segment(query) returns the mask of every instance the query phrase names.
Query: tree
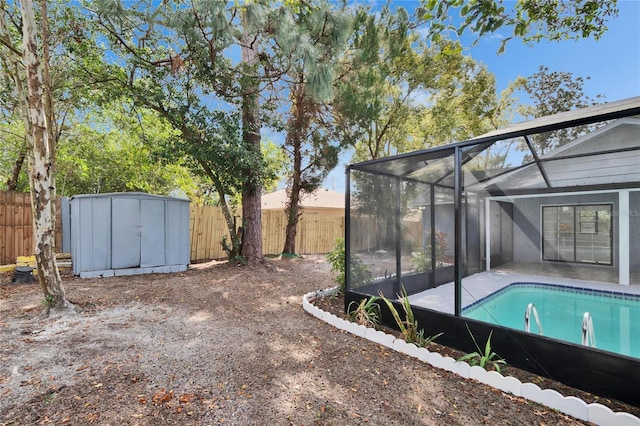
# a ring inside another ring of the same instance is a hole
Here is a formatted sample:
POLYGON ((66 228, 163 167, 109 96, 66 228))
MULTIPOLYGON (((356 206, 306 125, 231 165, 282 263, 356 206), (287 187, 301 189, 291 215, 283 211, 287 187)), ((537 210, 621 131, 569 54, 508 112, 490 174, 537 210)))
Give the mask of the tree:
MULTIPOLYGON (((55 105, 55 114, 48 117, 50 137, 54 142, 51 146, 55 149, 67 130, 73 128, 71 121, 82 116, 82 110, 91 102, 92 94, 91 88, 77 77, 81 74, 77 71, 88 65, 92 58, 84 52, 68 49, 78 36, 77 29, 82 21, 76 7, 65 2, 48 1, 40 3, 41 7, 40 15, 55 16, 55 19, 48 19, 42 23, 42 38, 47 39, 42 48, 43 78, 45 82, 45 95, 47 108, 53 111, 48 105, 55 105)), ((25 179, 26 173, 22 173, 28 146, 25 138, 26 132, 21 123, 19 101, 16 95, 14 83, 10 72, 4 72, 0 90, 3 94, 0 108, 5 119, 3 129, 10 128, 9 133, 3 132, 1 143, 5 154, 1 165, 4 182, 9 190, 26 190, 28 185, 25 179)), ((12 2, 4 11, 11 27, 7 28, 9 37, 13 37, 14 42, 19 39, 21 31, 21 19, 16 2, 12 2)), ((3 69, 9 70, 9 64, 5 62, 3 69)))
POLYGON ((604 95, 597 95, 595 100, 584 94, 584 84, 590 77, 575 77, 569 72, 555 71, 551 72, 548 67, 540 65, 538 72, 528 77, 523 84, 523 89, 528 95, 532 105, 524 105, 519 108, 519 111, 524 118, 531 119, 567 111, 574 109, 583 108, 597 104, 599 99, 604 99, 604 95))
POLYGON ((209 146, 212 153, 217 150, 213 121, 217 115, 240 109, 242 150, 233 151, 234 157, 226 157, 226 163, 217 163, 206 171, 216 177, 223 192, 231 188, 225 181, 240 182, 243 215, 242 255, 251 263, 262 262, 261 221, 260 201, 265 162, 260 150, 261 143, 262 111, 270 108, 270 95, 284 68, 279 61, 294 61, 297 55, 311 53, 292 48, 302 37, 295 24, 294 11, 307 6, 295 1, 272 5, 262 2, 231 3, 215 2, 177 3, 173 5, 142 0, 124 7, 106 1, 98 3, 94 11, 96 20, 128 71, 115 73, 120 83, 128 82, 129 96, 159 113, 181 131, 184 141, 209 146), (234 165, 235 175, 229 177, 225 168, 228 163, 234 165), (240 60, 235 56, 239 49, 241 54, 240 60))
POLYGON ((0 34, 4 47, 2 54, 6 63, 11 64, 9 70, 15 83, 18 97, 23 104, 22 108, 28 143, 29 177, 31 193, 37 275, 47 303, 47 307, 59 310, 69 309, 73 306, 68 302, 57 267, 55 255, 55 181, 54 177, 55 163, 55 141, 52 136, 51 127, 54 115, 50 88, 46 88, 50 80, 44 80, 43 69, 47 71, 47 66, 43 64, 40 56, 44 51, 44 60, 48 59, 47 34, 47 18, 46 3, 44 3, 40 19, 44 33, 42 38, 43 50, 38 47, 35 15, 32 0, 21 0, 22 40, 23 47, 21 51, 12 45, 6 19, 7 5, 2 3, 3 14, 0 18, 0 34), (24 92, 22 76, 23 71, 28 91, 24 92), (21 70, 20 58, 25 65, 21 70))
POLYGON ((513 5, 512 10, 507 11, 502 0, 475 1, 471 0, 421 0, 424 8, 421 12, 424 19, 429 21, 430 38, 437 39, 445 32, 461 35, 469 30, 479 37, 494 32, 504 27, 511 28, 513 35, 502 40, 498 53, 503 52, 509 40, 515 37, 520 38, 526 43, 534 43, 544 39, 554 41, 594 37, 597 41, 607 29, 606 24, 611 17, 617 16, 617 0, 596 1, 586 0, 559 1, 555 0, 517 0, 513 5), (450 17, 453 11, 457 11, 464 21, 458 26, 451 23, 450 17))
POLYGON ((58 194, 70 196, 76 194, 114 192, 139 191, 165 195, 178 194, 186 195, 195 202, 202 197, 199 180, 191 173, 184 163, 164 156, 163 150, 178 134, 168 123, 151 110, 140 109, 134 110, 122 99, 108 104, 94 111, 86 111, 84 117, 85 123, 75 123, 73 127, 65 131, 64 137, 59 140, 57 152, 57 168, 58 194))
POLYGON ((286 206, 287 219, 283 254, 295 254, 295 243, 300 212, 301 199, 304 195, 313 193, 321 184, 326 175, 337 165, 340 146, 336 144, 326 102, 333 98, 333 87, 339 56, 343 51, 350 33, 351 23, 348 15, 343 12, 329 10, 329 5, 322 3, 316 5, 300 8, 296 15, 298 28, 302 34, 304 42, 296 44, 294 48, 310 52, 297 55, 296 59, 286 63, 288 70, 283 80, 290 104, 286 120, 286 132, 284 148, 290 158, 291 166, 291 173, 287 181, 287 190, 288 200, 286 206))
MULTIPOLYGON (((546 116, 575 109, 583 108, 597 104, 599 100, 604 99, 604 95, 597 95, 595 100, 584 93, 584 84, 590 77, 574 77, 572 73, 557 71, 551 72, 548 67, 540 66, 539 71, 526 79, 522 86, 532 104, 522 105, 519 109, 520 114, 528 119, 546 116)), ((593 126, 575 126, 567 129, 562 129, 545 134, 532 136, 532 142, 539 155, 543 155, 593 130, 593 126)), ((524 161, 531 161, 531 157, 527 154, 524 161)), ((521 145, 520 149, 528 150, 529 148, 521 145)))
POLYGON ((164 155, 173 160, 186 155, 192 170, 209 179, 217 195, 217 200, 223 212, 231 237, 231 246, 225 244, 230 260, 241 254, 241 240, 229 202, 236 192, 241 193, 245 181, 244 177, 252 174, 259 179, 263 172, 262 156, 248 153, 242 142, 240 130, 241 123, 237 113, 215 109, 220 99, 209 99, 219 91, 234 93, 236 82, 228 60, 219 53, 229 46, 233 38, 216 33, 220 28, 210 29, 216 36, 210 35, 203 26, 201 32, 193 33, 193 29, 202 25, 202 20, 214 19, 225 13, 223 4, 199 5, 199 8, 175 9, 140 1, 127 9, 110 7, 108 3, 99 3, 93 12, 95 25, 87 25, 83 28, 89 35, 81 38, 88 49, 99 51, 101 65, 87 70, 89 79, 99 83, 108 98, 125 96, 131 99, 135 108, 147 108, 153 110, 179 133, 179 138, 174 138, 165 146, 164 155), (110 51, 101 51, 95 41, 101 32, 108 39, 110 51), (219 81, 210 77, 218 71, 223 74, 219 81), (108 59, 115 53, 121 60, 108 59), (183 56, 191 59, 185 63, 183 56))
MULTIPOLYGON (((418 16, 410 16, 402 7, 392 11, 385 7, 379 14, 374 15, 361 8, 356 18, 356 31, 349 54, 344 63, 343 77, 338 84, 338 94, 334 102, 336 126, 343 140, 354 147, 353 161, 364 161, 466 139, 493 128, 493 123, 502 122, 501 102, 495 93, 495 78, 485 68, 463 53, 459 43, 440 39, 429 46, 421 41, 417 30, 425 22, 418 16)), ((381 240, 391 241, 395 227, 393 219, 385 209, 394 203, 393 198, 396 189, 392 180, 354 175, 361 213, 381 217, 390 216, 379 228, 385 230, 381 240)), ((414 190, 408 186, 405 191, 414 190)))
MULTIPOLYGON (((260 157, 260 105, 258 97, 260 89, 260 82, 255 76, 259 64, 258 49, 256 42, 257 34, 252 30, 250 13, 260 14, 264 12, 259 4, 252 8, 249 4, 242 13, 241 64, 242 75, 240 82, 242 97, 241 107, 242 111, 242 138, 247 155, 252 158, 260 157)), ((242 255, 251 264, 263 261, 262 244, 262 227, 261 200, 262 186, 255 169, 249 169, 245 176, 246 181, 242 187, 242 219, 243 223, 242 246, 242 255)))

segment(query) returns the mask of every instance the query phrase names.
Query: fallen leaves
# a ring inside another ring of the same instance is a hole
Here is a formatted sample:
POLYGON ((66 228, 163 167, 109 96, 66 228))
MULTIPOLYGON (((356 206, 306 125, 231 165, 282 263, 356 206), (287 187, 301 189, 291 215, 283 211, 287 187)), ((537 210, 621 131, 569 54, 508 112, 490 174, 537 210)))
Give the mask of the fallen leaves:
POLYGON ((153 395, 152 400, 156 405, 169 402, 174 396, 174 391, 172 390, 166 392, 164 387, 160 391, 153 395))
MULTIPOLYGON (((180 414, 184 413, 188 416, 194 416, 194 411, 192 410, 186 411, 188 406, 190 406, 196 399, 196 395, 193 393, 184 393, 176 396, 175 391, 172 389, 167 391, 164 387, 160 391, 156 392, 151 398, 151 402, 156 406, 163 407, 170 410, 176 414, 180 414)), ((149 400, 145 395, 137 395, 138 402, 143 405, 146 406, 149 400)))
POLYGON ((193 394, 183 394, 178 398, 179 402, 184 403, 190 403, 195 397, 195 395, 193 394))

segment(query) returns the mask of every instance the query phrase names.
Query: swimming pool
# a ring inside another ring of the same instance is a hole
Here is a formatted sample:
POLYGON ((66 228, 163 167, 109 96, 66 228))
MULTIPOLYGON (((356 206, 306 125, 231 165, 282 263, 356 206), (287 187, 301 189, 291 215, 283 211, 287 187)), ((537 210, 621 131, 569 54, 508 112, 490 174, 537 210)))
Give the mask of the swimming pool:
MULTIPOLYGON (((531 283, 514 283, 464 308, 462 314, 466 317, 520 330, 525 330, 525 313, 530 302, 535 305, 544 335, 550 337, 578 344, 582 344, 582 329, 584 312, 589 312, 592 318, 596 347, 621 354, 640 358, 640 297, 636 295, 558 285, 531 283)), ((534 316, 530 316, 530 332, 538 334, 538 329, 534 316)))

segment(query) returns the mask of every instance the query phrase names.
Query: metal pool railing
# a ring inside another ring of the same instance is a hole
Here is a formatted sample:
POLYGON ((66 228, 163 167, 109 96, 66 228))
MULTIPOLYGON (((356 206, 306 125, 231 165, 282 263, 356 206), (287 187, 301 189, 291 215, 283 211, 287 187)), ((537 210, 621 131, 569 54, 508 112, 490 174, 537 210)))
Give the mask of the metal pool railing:
POLYGON ((536 324, 538 328, 538 334, 543 336, 543 331, 537 310, 534 303, 529 303, 526 309, 525 316, 525 331, 530 333, 530 320, 532 313, 535 320, 536 324))
POLYGON ((595 336, 592 318, 590 312, 586 312, 583 314, 582 331, 582 345, 593 347, 595 348, 596 346, 595 336))

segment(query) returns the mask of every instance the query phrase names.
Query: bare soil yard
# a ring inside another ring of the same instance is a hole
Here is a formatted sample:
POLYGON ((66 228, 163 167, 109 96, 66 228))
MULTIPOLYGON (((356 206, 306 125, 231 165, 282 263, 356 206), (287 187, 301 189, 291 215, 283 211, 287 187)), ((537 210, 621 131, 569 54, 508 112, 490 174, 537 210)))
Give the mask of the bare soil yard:
POLYGON ((307 292, 333 286, 329 266, 321 256, 294 260, 271 260, 264 266, 253 268, 214 263, 197 265, 185 273, 87 279, 65 276, 65 286, 69 299, 79 307, 79 313, 48 317, 43 316, 42 294, 36 284, 10 284, 10 274, 0 275, 0 425, 66 424, 135 425, 207 425, 211 424, 258 425, 337 425, 370 424, 377 425, 560 424, 569 425, 581 423, 552 410, 434 368, 370 342, 340 331, 304 313, 300 298, 307 292))

